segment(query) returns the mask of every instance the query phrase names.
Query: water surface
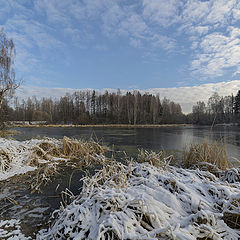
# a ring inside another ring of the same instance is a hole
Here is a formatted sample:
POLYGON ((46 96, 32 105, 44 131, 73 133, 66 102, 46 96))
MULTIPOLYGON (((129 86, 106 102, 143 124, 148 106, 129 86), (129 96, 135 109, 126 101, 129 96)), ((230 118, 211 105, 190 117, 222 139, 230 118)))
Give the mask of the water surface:
POLYGON ((182 126, 178 127, 147 128, 96 128, 98 127, 80 128, 69 127, 63 128, 46 127, 34 128, 14 128, 22 133, 15 136, 15 139, 24 140, 39 137, 44 137, 44 136, 56 138, 62 138, 63 136, 88 139, 92 137, 110 146, 114 146, 114 150, 119 151, 126 151, 131 156, 136 156, 138 152, 138 149, 144 148, 150 150, 158 151, 162 150, 180 152, 192 143, 200 143, 206 141, 210 142, 217 141, 222 141, 225 145, 230 159, 239 158, 240 154, 240 127, 236 126, 216 126, 212 128, 209 126, 182 126))

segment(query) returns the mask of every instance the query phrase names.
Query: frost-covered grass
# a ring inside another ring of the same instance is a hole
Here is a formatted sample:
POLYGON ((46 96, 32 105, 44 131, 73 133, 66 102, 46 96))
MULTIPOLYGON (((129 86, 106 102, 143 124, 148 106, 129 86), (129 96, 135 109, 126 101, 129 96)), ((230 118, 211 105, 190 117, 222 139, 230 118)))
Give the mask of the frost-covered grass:
POLYGON ((2 138, 0 138, 0 180, 4 180, 17 174, 21 174, 30 171, 36 170, 37 166, 30 166, 29 162, 33 151, 32 147, 37 144, 37 140, 26 141, 26 142, 21 143, 18 141, 10 140, 2 138))
MULTIPOLYGON (((211 240, 224 239, 234 240, 240 239, 240 168, 222 170, 212 163, 203 161, 194 162, 195 169, 185 169, 172 166, 168 164, 172 157, 165 157, 163 153, 141 150, 137 158, 138 162, 130 161, 126 164, 107 159, 104 154, 108 149, 93 141, 88 142, 80 140, 64 138, 60 140, 52 139, 33 140, 22 142, 0 138, 0 180, 7 179, 15 174, 24 173, 28 171, 36 171, 32 184, 32 189, 39 189, 42 183, 49 180, 56 171, 57 162, 64 161, 67 165, 72 160, 80 167, 91 166, 101 164, 103 168, 97 171, 95 175, 83 178, 83 187, 77 196, 73 197, 66 191, 66 195, 71 197, 72 202, 68 205, 63 203, 61 208, 53 213, 50 228, 41 230, 37 235, 37 240, 65 239, 74 240, 87 239, 91 240, 130 239, 178 239, 182 240, 205 239, 211 240)), ((21 233, 19 220, 0 220, 0 239, 29 239, 21 233)))
MULTIPOLYGON (((189 239, 234 239, 236 240, 240 238, 240 196, 239 181, 231 184, 220 179, 214 175, 207 171, 182 169, 162 164, 162 166, 156 167, 147 163, 131 163, 127 166, 117 162, 110 166, 106 166, 92 177, 87 177, 83 179, 84 184, 82 190, 73 202, 57 211, 53 215, 53 219, 52 226, 47 230, 42 230, 37 237, 38 240, 47 239, 87 239, 91 240, 130 239, 180 239, 184 240, 189 239)), ((236 169, 239 175, 240 170, 236 169)))
POLYGON ((97 164, 104 164, 105 158, 101 156, 109 149, 92 140, 88 141, 83 140, 71 139, 65 137, 60 140, 50 138, 38 139, 34 139, 22 142, 0 138, 0 181, 5 180, 15 175, 23 174, 32 171, 36 171, 35 177, 32 182, 32 190, 39 190, 41 185, 45 182, 49 181, 51 176, 56 173, 57 169, 56 166, 61 161, 66 161, 75 160, 75 164, 79 167, 85 167, 97 164))
POLYGON ((15 219, 10 219, 12 220, 0 220, 0 239, 5 240, 28 240, 32 239, 30 237, 26 237, 21 231, 20 221, 15 219))

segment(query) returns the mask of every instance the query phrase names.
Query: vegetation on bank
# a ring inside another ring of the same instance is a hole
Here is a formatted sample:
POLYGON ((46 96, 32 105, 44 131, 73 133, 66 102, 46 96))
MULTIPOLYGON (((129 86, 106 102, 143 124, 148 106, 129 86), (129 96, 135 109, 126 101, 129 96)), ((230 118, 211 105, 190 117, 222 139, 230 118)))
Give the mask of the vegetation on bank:
MULTIPOLYGON (((192 169, 169 166, 174 156, 168 156, 162 151, 158 153, 152 151, 140 150, 136 160, 126 157, 122 164, 113 158, 108 158, 104 155, 109 149, 93 141, 87 141, 65 138, 61 140, 47 138, 22 142, 4 139, 0 139, 0 179, 6 179, 16 174, 22 174, 28 171, 34 171, 29 183, 32 191, 41 191, 44 185, 50 182, 54 175, 60 172, 61 164, 69 164, 74 168, 84 169, 88 166, 94 167, 101 166, 101 170, 97 171, 95 175, 83 178, 83 190, 75 197, 67 189, 66 194, 71 203, 67 205, 63 203, 61 208, 53 213, 50 228, 39 232, 36 239, 64 239, 68 238, 89 239, 129 239, 173 239, 181 236, 181 239, 218 239, 223 238, 238 239, 240 235, 240 192, 239 188, 240 172, 239 168, 228 169, 227 157, 224 146, 216 143, 192 145, 185 153, 187 157, 182 163, 192 169)), ((13 237, 21 233, 8 227, 11 221, 20 229, 20 222, 14 222, 15 220, 0 220, 0 237, 9 236, 13 237)))
POLYGON ((9 39, 3 29, 0 29, 0 130, 4 128, 5 126, 5 122, 9 119, 6 111, 7 111, 5 106, 7 101, 8 103, 10 98, 12 98, 15 91, 19 86, 19 82, 16 80, 15 76, 14 63, 16 52, 14 43, 12 39, 9 39))
POLYGON ((3 129, 5 130, 0 130, 0 137, 3 138, 16 135, 19 134, 20 134, 20 132, 15 130, 9 130, 3 129))
POLYGON ((105 164, 108 162, 103 162, 102 156, 110 149, 101 145, 95 141, 91 140, 87 141, 83 140, 71 139, 65 137, 60 140, 48 138, 40 139, 34 139, 22 142, 0 138, 0 181, 4 180, 17 174, 21 174, 30 171, 36 171, 35 175, 32 179, 31 185, 32 191, 38 191, 43 184, 49 181, 52 175, 56 174, 57 170, 57 165, 62 162, 68 165, 68 162, 75 161, 73 165, 78 168, 83 169, 92 165, 101 164, 105 164))
POLYGON ((45 123, 41 124, 35 124, 33 121, 31 124, 27 124, 25 123, 21 124, 21 122, 17 123, 18 122, 13 122, 8 126, 13 127, 44 127, 48 128, 49 127, 55 127, 66 128, 70 127, 87 128, 157 128, 172 127, 187 126, 191 126, 191 124, 146 124, 142 125, 136 124, 137 125, 123 124, 97 124, 91 125, 87 124, 81 125, 65 124, 49 124, 45 123))
POLYGON ((206 102, 201 101, 197 102, 193 107, 192 112, 189 116, 192 120, 190 121, 195 124, 206 125, 211 125, 225 123, 235 123, 239 124, 240 122, 240 92, 239 90, 236 96, 230 95, 232 96, 221 96, 216 92, 209 98, 207 104, 204 103, 206 102))
POLYGON ((53 219, 51 225, 48 229, 40 231, 37 236, 37 240, 50 239, 100 239, 104 240, 137 239, 186 239, 190 240, 199 239, 239 239, 240 235, 240 210, 239 206, 240 196, 240 191, 238 187, 239 182, 232 183, 231 186, 209 172, 180 169, 170 166, 163 162, 158 167, 145 163, 140 164, 135 162, 126 165, 116 162, 111 165, 106 166, 91 177, 87 177, 83 179, 83 187, 81 193, 72 200, 72 203, 60 209, 54 213, 53 219))
POLYGON ((202 163, 209 163, 213 165, 222 170, 229 168, 229 160, 226 151, 225 146, 223 143, 213 142, 215 143, 202 142, 204 143, 196 144, 192 144, 189 148, 184 151, 182 161, 183 166, 187 168, 195 167, 202 163))

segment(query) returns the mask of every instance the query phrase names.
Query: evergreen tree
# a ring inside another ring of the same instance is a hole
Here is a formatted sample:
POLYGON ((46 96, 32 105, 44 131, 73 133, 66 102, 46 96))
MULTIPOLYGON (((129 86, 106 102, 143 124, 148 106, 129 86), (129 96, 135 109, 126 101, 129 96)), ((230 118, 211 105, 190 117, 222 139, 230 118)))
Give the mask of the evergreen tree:
POLYGON ((234 100, 234 107, 233 105, 235 115, 237 115, 238 116, 240 112, 240 90, 239 90, 234 100))

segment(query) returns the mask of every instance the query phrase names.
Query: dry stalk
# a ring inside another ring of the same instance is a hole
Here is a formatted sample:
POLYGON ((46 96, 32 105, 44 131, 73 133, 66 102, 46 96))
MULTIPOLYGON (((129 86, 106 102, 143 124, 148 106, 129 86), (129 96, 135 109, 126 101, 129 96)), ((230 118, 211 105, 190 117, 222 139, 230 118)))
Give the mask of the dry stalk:
POLYGON ((191 144, 189 150, 185 150, 183 156, 183 166, 187 168, 190 168, 195 166, 199 164, 199 163, 206 162, 214 165, 218 168, 224 170, 230 167, 229 166, 228 158, 224 144, 215 142, 214 143, 210 143, 204 142, 205 143, 197 144, 191 144))
POLYGON ((53 159, 56 158, 70 161, 74 161, 75 167, 82 168, 86 168, 91 166, 102 165, 109 163, 108 159, 104 157, 104 153, 109 150, 107 147, 103 146, 96 142, 91 139, 90 141, 72 139, 65 137, 59 141, 54 141, 53 139, 45 138, 37 145, 32 148, 32 154, 28 163, 28 165, 34 166, 38 167, 35 177, 32 181, 31 188, 32 186, 32 191, 40 191, 40 187, 45 184, 50 180, 53 175, 57 173, 57 168, 56 161, 53 159))
POLYGON ((142 149, 140 149, 139 152, 137 159, 137 163, 138 162, 142 163, 147 162, 156 167, 161 167, 161 168, 165 167, 174 159, 173 155, 167 156, 165 151, 161 151, 157 153, 153 151, 149 151, 142 149))

